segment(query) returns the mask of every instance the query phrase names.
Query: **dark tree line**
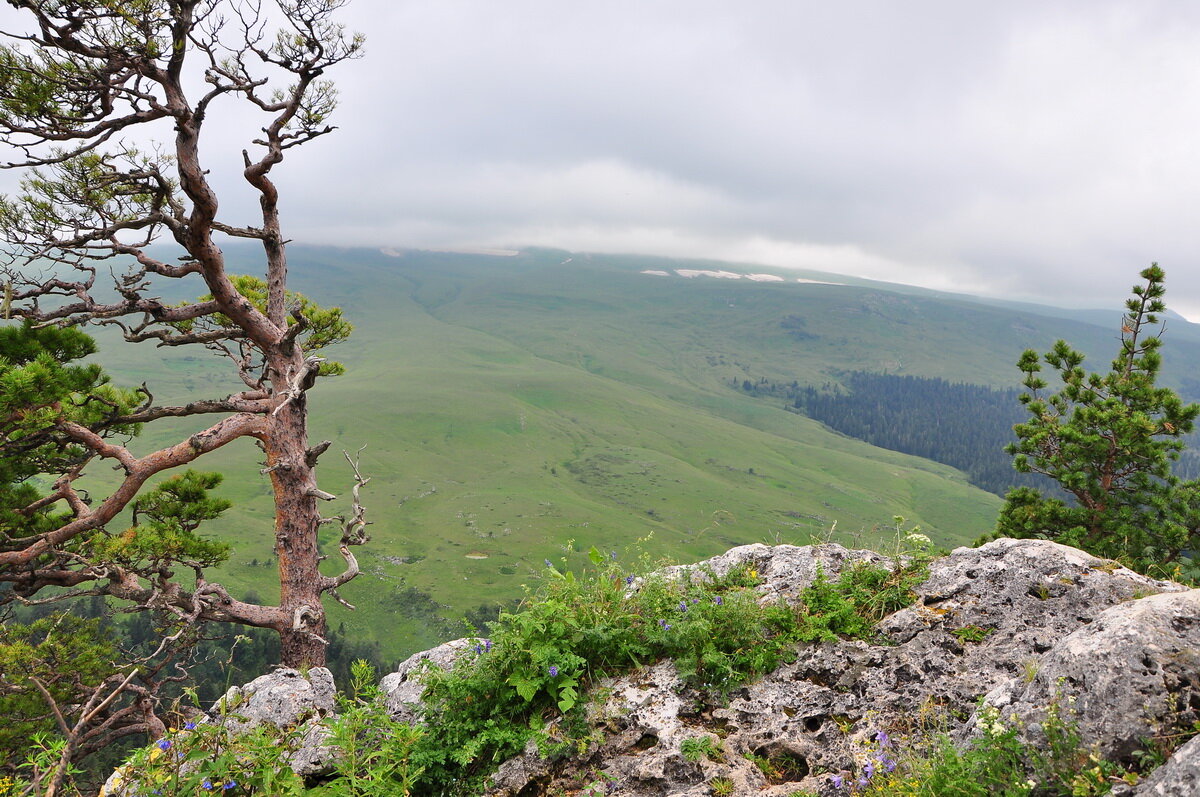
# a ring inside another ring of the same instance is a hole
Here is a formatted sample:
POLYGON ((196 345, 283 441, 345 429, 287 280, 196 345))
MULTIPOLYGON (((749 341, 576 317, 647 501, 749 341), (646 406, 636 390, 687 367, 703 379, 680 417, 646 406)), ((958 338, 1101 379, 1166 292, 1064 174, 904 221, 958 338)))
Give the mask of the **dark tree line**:
POLYGON ((1016 440, 1012 427, 1027 416, 1018 399, 1019 389, 998 390, 985 386, 952 382, 942 379, 854 371, 842 374, 840 384, 827 383, 819 387, 762 380, 744 380, 737 386, 745 393, 783 398, 790 407, 846 435, 881 447, 929 459, 963 470, 972 484, 1001 496, 1015 486, 1033 486, 1052 492, 1054 485, 1040 476, 1015 472, 1004 447, 1016 440))
MULTIPOLYGON (((280 642, 278 636, 267 629, 247 628, 233 629, 220 623, 201 629, 194 642, 180 653, 189 675, 184 684, 195 687, 199 702, 206 707, 226 691, 227 685, 240 685, 272 670, 280 661, 280 642)), ((81 620, 95 622, 103 635, 114 640, 132 657, 151 652, 162 638, 164 625, 170 625, 170 618, 151 612, 113 614, 101 597, 75 603, 73 615, 81 620)), ((326 666, 334 673, 336 683, 350 684, 350 665, 357 659, 367 660, 379 673, 391 671, 397 663, 385 657, 378 642, 350 638, 344 622, 330 630, 326 666)), ((8 618, 22 624, 55 614, 48 606, 35 606, 20 611, 20 618, 8 618)), ((159 696, 168 702, 182 694, 181 688, 159 696)), ((0 695, 0 708, 5 705, 0 695)))

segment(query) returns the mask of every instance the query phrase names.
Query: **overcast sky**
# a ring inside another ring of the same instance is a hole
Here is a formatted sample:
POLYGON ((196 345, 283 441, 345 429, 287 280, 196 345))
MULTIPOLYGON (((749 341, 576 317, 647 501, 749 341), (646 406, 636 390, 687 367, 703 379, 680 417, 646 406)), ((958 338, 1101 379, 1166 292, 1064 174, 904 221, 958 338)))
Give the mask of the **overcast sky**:
POLYGON ((330 71, 343 93, 335 134, 294 152, 282 170, 287 231, 297 241, 418 248, 513 248, 538 244, 577 250, 697 256, 819 269, 943 289, 1107 307, 1119 306, 1140 269, 1156 259, 1168 272, 1168 305, 1200 321, 1200 2, 1125 1, 729 0, 353 0, 343 18, 368 37, 366 58, 330 71))

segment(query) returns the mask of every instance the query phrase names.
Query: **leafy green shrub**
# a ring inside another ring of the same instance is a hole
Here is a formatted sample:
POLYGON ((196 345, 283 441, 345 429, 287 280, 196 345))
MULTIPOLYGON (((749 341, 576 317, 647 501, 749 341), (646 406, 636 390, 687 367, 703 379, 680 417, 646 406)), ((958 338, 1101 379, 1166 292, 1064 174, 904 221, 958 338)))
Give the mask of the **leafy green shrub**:
POLYGON ((416 743, 411 761, 424 771, 413 790, 449 789, 465 793, 478 788, 489 772, 536 737, 548 755, 585 748, 589 740, 581 701, 589 683, 664 659, 672 659, 681 677, 693 688, 719 696, 793 658, 797 642, 871 636, 876 620, 912 601, 912 587, 925 577, 926 555, 897 558, 892 569, 863 562, 847 569, 835 583, 820 575, 799 606, 759 602, 758 574, 747 565, 718 578, 712 572, 681 578, 653 574, 639 578, 593 548, 589 555, 597 570, 586 579, 559 570, 548 560, 545 579, 537 592, 529 594, 518 611, 504 612, 490 625, 490 637, 476 639, 472 650, 447 672, 433 667, 425 674, 425 736, 416 743), (546 722, 556 715, 564 718, 551 735, 546 722))
POLYGON ((716 761, 721 759, 722 753, 720 746, 712 736, 700 736, 687 738, 680 744, 680 752, 687 761, 696 762, 706 758, 716 761))
POLYGON ((928 557, 919 553, 905 560, 897 559, 891 569, 865 562, 856 563, 842 572, 836 582, 829 581, 820 565, 814 582, 802 592, 801 598, 806 609, 799 638, 806 641, 834 641, 839 638, 868 639, 875 635, 875 624, 884 617, 911 604, 915 598, 914 588, 928 576, 928 557))
POLYGON ((748 586, 728 586, 744 580, 750 571, 744 568, 735 571, 728 577, 698 584, 649 576, 632 602, 638 612, 640 629, 649 645, 651 661, 672 658, 681 677, 691 685, 711 693, 726 693, 754 676, 768 672, 793 657, 792 647, 800 638, 797 611, 783 603, 759 604, 759 594, 748 586))
MULTIPOLYGON (((410 764, 409 756, 422 731, 406 724, 392 721, 370 665, 360 660, 352 665, 353 696, 339 696, 339 715, 327 721, 328 742, 337 752, 334 779, 308 790, 301 778, 292 771, 288 760, 303 740, 301 730, 281 731, 269 725, 258 725, 246 731, 233 731, 222 723, 188 722, 135 754, 118 772, 122 793, 163 795, 169 797, 212 793, 237 797, 256 794, 265 797, 406 797, 419 771, 410 764)), ((236 717, 236 706, 221 706, 227 716, 236 717)))
POLYGON ((291 769, 287 761, 288 755, 296 749, 299 739, 295 733, 280 731, 269 725, 257 726, 243 733, 235 733, 222 724, 189 722, 180 728, 165 735, 148 748, 139 749, 118 772, 120 786, 132 794, 154 794, 169 797, 210 793, 234 796, 254 795, 287 797, 304 793, 302 781, 291 769))
POLYGON ((423 731, 410 725, 393 721, 386 705, 385 698, 376 682, 376 672, 366 661, 360 660, 352 665, 352 697, 339 695, 339 715, 327 723, 330 743, 336 748, 335 779, 308 793, 322 797, 407 797, 421 770, 410 763, 411 754, 423 731))
POLYGON ((681 668, 702 684, 706 675, 716 680, 751 666, 749 651, 753 644, 770 649, 754 631, 760 628, 769 637, 762 622, 747 621, 746 612, 758 611, 751 594, 732 601, 736 628, 723 622, 716 607, 725 607, 729 590, 720 584, 692 585, 672 580, 648 578, 634 591, 635 578, 594 550, 590 553, 598 569, 594 576, 582 580, 548 565, 542 589, 529 596, 519 611, 502 613, 491 626, 491 637, 477 640, 473 651, 448 673, 432 669, 426 677, 425 706, 428 735, 419 745, 414 759, 426 770, 424 782, 469 792, 498 763, 521 749, 530 738, 539 733, 550 752, 577 744, 585 733, 580 695, 586 683, 676 654, 687 660, 681 668), (577 738, 550 737, 543 733, 544 717, 565 714, 567 730, 577 738))
POLYGON ((997 709, 986 705, 981 708, 980 735, 963 747, 956 746, 944 731, 909 740, 909 748, 903 750, 882 730, 875 736, 876 748, 857 773, 841 772, 829 776, 832 785, 842 794, 887 797, 1025 797, 1032 795, 1064 797, 1090 797, 1109 793, 1116 782, 1136 783, 1139 776, 1115 763, 1099 758, 1082 740, 1075 721, 1065 716, 1059 699, 1051 701, 1041 725, 1045 743, 1031 745, 1022 740, 1019 726, 1001 720, 997 709))

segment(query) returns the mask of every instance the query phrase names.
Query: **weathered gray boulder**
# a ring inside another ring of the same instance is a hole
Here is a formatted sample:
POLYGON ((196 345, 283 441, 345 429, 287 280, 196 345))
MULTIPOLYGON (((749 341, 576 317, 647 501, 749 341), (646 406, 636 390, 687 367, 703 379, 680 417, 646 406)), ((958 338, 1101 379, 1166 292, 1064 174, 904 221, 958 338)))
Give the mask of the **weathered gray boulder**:
POLYGON ((1099 614, 1094 620, 1066 637, 1038 661, 1032 678, 1010 680, 989 693, 985 701, 1001 710, 1001 717, 1024 728, 1035 741, 1040 741, 1040 729, 1049 711, 1056 711, 1077 725, 1081 738, 1090 742, 1102 758, 1133 765, 1135 752, 1145 748, 1146 740, 1192 728, 1200 718, 1200 590, 1157 595, 1117 605, 1099 614))
POLYGON ((419 676, 431 665, 446 670, 450 669, 461 654, 475 644, 471 639, 461 638, 415 654, 400 664, 395 671, 385 676, 380 683, 380 688, 386 697, 388 707, 393 719, 401 722, 412 723, 420 721, 419 707, 424 688, 419 676))
POLYGON ((279 668, 242 686, 234 686, 215 703, 210 713, 213 720, 224 724, 236 733, 258 726, 269 724, 281 730, 298 730, 300 737, 299 747, 288 757, 293 770, 304 776, 326 773, 332 768, 333 752, 327 745, 328 731, 322 724, 322 719, 335 714, 336 689, 332 673, 324 667, 314 667, 303 673, 295 669, 279 668))
POLYGON ((223 723, 236 731, 268 723, 279 729, 292 728, 311 719, 334 713, 336 689, 331 671, 322 667, 313 667, 305 673, 289 668, 279 668, 244 685, 231 687, 214 705, 210 713, 217 718, 224 714, 223 723))

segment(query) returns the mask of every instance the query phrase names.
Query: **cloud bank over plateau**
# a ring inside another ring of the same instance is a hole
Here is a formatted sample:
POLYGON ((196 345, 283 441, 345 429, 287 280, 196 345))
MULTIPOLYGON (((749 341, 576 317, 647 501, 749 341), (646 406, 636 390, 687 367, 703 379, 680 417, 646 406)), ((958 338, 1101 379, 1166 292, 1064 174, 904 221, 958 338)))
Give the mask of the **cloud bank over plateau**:
MULTIPOLYGON (((1200 68, 1200 4, 1151 0, 982 3, 947 0, 816 2, 812 0, 619 0, 565 3, 552 0, 353 0, 342 13, 348 28, 368 35, 367 57, 330 71, 342 94, 336 133, 294 152, 279 170, 288 234, 298 241, 379 247, 493 249, 539 245, 578 250, 692 256, 823 270, 952 290, 1115 308, 1144 265, 1156 260, 1167 270, 1169 305, 1200 319, 1200 242, 1194 216, 1200 204, 1200 68)), ((235 177, 244 139, 230 134, 205 146, 207 156, 235 177)), ((225 201, 230 211, 253 211, 252 197, 244 193, 225 201)))

